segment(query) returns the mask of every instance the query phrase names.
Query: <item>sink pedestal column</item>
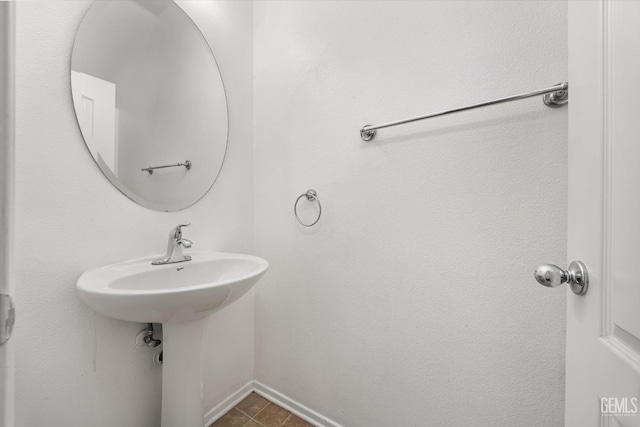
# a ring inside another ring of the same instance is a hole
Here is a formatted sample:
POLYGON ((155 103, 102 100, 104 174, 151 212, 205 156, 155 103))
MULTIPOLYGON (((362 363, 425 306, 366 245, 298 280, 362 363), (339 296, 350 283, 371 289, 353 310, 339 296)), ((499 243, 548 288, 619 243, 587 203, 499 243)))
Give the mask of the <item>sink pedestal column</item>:
POLYGON ((163 323, 163 361, 161 427, 204 427, 204 415, 202 403, 203 393, 201 370, 201 355, 202 339, 205 319, 181 323, 163 323))

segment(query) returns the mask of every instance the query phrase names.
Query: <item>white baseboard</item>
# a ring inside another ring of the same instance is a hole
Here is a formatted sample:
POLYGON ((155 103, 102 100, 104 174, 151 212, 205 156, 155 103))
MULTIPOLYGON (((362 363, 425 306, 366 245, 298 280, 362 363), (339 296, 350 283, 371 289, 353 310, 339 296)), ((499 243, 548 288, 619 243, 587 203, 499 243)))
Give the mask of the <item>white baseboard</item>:
POLYGON ((313 425, 317 427, 344 427, 289 397, 257 381, 250 381, 222 402, 207 412, 204 418, 207 427, 221 417, 254 391, 274 403, 280 406, 313 425))
POLYGON ((254 391, 274 403, 288 410, 297 416, 317 427, 344 427, 336 422, 322 415, 287 396, 257 381, 253 381, 253 385, 254 391))
POLYGON ((234 407, 251 393, 254 389, 254 381, 250 381, 222 402, 207 412, 204 418, 205 426, 208 426, 217 420, 234 407))

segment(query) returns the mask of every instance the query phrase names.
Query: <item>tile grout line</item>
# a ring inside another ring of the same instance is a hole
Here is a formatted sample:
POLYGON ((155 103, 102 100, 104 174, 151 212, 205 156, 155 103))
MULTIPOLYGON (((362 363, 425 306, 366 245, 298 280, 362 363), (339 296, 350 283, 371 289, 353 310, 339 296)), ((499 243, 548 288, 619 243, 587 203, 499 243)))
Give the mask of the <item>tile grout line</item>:
POLYGON ((291 417, 293 414, 289 411, 288 410, 289 414, 285 419, 280 426, 280 427, 284 426, 291 417))
POLYGON ((241 410, 237 408, 234 409, 236 409, 243 414, 249 417, 249 421, 242 427, 245 427, 252 422, 252 421, 260 426, 264 427, 265 426, 254 418, 259 414, 272 403, 273 402, 271 402, 267 400, 268 403, 256 413, 253 417, 241 410))
POLYGON ((251 419, 253 421, 261 426, 263 426, 263 424, 254 418, 256 417, 264 410, 269 406, 271 405, 271 402, 269 400, 268 403, 254 415, 251 419))
POLYGON ((236 407, 232 408, 235 409, 244 415, 250 418, 251 419, 253 418, 248 414, 240 409, 236 407))

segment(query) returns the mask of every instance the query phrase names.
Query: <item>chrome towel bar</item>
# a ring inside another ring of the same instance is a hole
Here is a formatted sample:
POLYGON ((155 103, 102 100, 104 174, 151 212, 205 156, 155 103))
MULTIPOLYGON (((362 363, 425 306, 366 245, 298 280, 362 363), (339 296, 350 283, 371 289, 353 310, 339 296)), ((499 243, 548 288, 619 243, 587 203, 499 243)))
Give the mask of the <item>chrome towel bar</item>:
POLYGON ((180 163, 168 165, 156 166, 150 166, 146 168, 140 169, 149 173, 149 175, 152 175, 154 170, 157 169, 174 167, 178 167, 183 166, 188 170, 190 170, 192 164, 190 160, 186 160, 184 163, 180 163))
POLYGON ((438 112, 406 119, 385 123, 378 125, 365 125, 360 131, 361 138, 365 141, 371 141, 376 135, 376 130, 431 118, 468 110, 527 98, 544 94, 543 99, 544 104, 553 108, 558 108, 568 103, 568 88, 569 86, 567 82, 563 82, 548 88, 493 100, 438 112))

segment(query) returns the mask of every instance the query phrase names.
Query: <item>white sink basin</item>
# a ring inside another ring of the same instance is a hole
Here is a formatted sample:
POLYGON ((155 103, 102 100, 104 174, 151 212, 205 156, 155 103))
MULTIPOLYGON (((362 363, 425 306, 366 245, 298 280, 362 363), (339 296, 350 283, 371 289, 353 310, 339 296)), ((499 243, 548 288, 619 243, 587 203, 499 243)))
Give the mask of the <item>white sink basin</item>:
POLYGON ((268 264, 264 259, 249 255, 207 252, 192 252, 190 261, 161 265, 152 265, 151 261, 161 256, 136 259, 87 271, 78 279, 77 287, 80 297, 94 310, 106 316, 122 320, 147 323, 163 323, 163 381, 161 427, 204 427, 202 400, 201 346, 205 317, 236 300, 250 290, 266 271, 268 264))
POLYGON ((233 302, 250 290, 265 272, 269 263, 260 257, 240 254, 205 252, 193 252, 191 261, 161 265, 152 265, 151 261, 161 256, 136 259, 87 271, 78 279, 77 286, 80 297, 92 308, 99 313, 109 317, 127 321, 156 323, 181 322, 201 319, 233 302))

